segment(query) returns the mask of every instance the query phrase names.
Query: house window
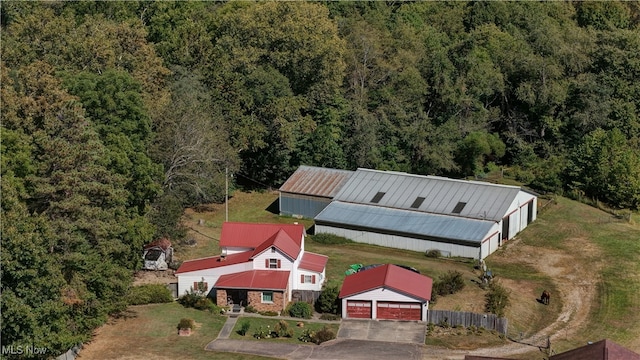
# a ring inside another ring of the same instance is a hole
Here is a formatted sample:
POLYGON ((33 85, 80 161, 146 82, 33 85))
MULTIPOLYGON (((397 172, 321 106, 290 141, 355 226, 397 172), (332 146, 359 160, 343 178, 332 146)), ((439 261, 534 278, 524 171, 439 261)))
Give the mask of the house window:
POLYGON ((262 303, 273 303, 273 292, 271 291, 267 292, 262 292, 262 303))
POLYGON ((316 283, 316 276, 314 275, 301 275, 301 283, 314 284, 316 283))
POLYGON ((386 193, 384 192, 377 192, 375 196, 372 198, 371 203, 379 203, 379 202, 386 193))
POLYGON ((193 285, 193 290, 196 291, 200 292, 204 292, 208 291, 208 283, 203 281, 199 282, 194 282, 193 285))
POLYGON ((281 267, 281 260, 279 259, 266 259, 265 264, 267 268, 272 269, 277 269, 281 267))

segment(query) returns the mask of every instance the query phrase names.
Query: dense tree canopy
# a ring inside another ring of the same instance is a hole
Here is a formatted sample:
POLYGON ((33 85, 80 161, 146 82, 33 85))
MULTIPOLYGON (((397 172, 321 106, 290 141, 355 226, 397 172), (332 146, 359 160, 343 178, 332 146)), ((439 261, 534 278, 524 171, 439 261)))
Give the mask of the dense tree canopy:
POLYGON ((183 207, 224 199, 225 169, 254 186, 277 187, 301 164, 353 169, 363 167, 458 177, 483 177, 496 168, 537 190, 597 199, 615 208, 640 208, 640 6, 634 2, 240 2, 126 1, 30 2, 4 1, 1 8, 2 40, 1 88, 2 100, 2 344, 45 346, 58 353, 87 338, 94 327, 123 306, 122 297, 140 263, 141 245, 159 236, 181 237, 180 218, 183 207))

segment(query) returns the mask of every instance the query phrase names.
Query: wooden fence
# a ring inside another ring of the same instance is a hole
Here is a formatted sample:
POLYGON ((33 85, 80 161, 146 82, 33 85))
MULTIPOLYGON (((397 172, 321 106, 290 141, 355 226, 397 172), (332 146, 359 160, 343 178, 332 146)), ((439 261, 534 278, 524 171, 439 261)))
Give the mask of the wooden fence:
POLYGON ((507 318, 500 318, 493 314, 481 314, 468 312, 464 312, 444 310, 429 310, 427 314, 427 322, 435 324, 447 323, 450 326, 454 327, 460 325, 467 327, 473 326, 480 327, 490 330, 494 330, 501 334, 506 335, 508 324, 507 318))

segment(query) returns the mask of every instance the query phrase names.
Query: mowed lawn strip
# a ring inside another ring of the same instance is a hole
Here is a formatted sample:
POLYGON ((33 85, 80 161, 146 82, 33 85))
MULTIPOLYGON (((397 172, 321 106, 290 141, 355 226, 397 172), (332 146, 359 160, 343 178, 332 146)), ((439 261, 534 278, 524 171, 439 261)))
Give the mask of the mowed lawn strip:
MULTIPOLYGON (((130 306, 122 318, 114 319, 97 330, 97 336, 81 350, 79 359, 120 359, 125 358, 130 360, 141 359, 212 359, 212 353, 204 350, 205 346, 216 337, 226 320, 225 316, 213 315, 209 312, 186 308, 177 303, 130 306), (189 318, 195 321, 196 327, 190 336, 178 336, 177 326, 181 318, 189 318)), ((235 354, 217 354, 225 359, 240 360, 252 360, 269 359, 264 357, 235 354)))

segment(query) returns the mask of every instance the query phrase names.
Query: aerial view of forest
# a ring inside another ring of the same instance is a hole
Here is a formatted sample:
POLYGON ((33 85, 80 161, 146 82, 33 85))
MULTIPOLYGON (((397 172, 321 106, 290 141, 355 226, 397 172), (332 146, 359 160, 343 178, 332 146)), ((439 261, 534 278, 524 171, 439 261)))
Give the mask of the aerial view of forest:
POLYGON ((230 187, 276 189, 301 165, 354 170, 358 167, 451 177, 483 179, 495 171, 539 193, 594 200, 612 209, 636 212, 640 207, 640 2, 410 2, 377 2, 57 1, 39 2, 1 1, 1 70, 2 345, 40 346, 58 354, 90 338, 93 330, 127 306, 124 296, 141 264, 141 246, 163 236, 178 240, 186 235, 180 220, 185 208, 224 201, 228 174, 233 174, 230 187))

